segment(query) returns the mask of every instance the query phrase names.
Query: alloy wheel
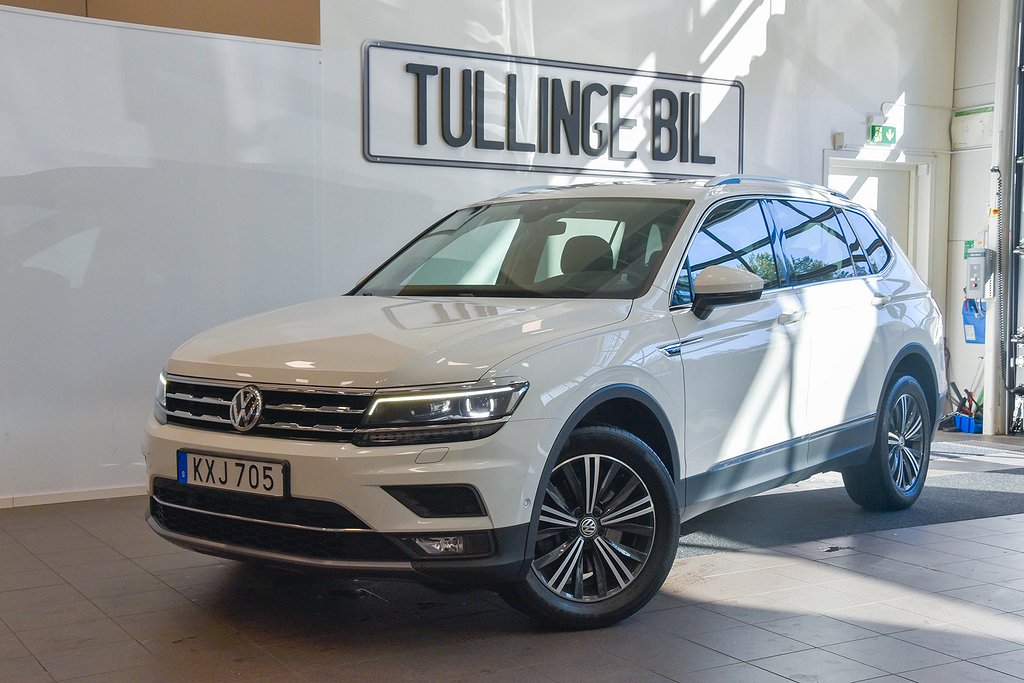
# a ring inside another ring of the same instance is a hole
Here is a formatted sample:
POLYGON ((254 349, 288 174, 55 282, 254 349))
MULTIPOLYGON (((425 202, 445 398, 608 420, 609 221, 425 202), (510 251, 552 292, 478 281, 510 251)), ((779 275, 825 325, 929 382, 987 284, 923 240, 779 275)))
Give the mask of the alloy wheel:
POLYGON ((893 484, 902 493, 907 493, 917 484, 926 455, 923 412, 916 399, 910 395, 905 393, 900 395, 893 405, 888 416, 888 465, 893 484))
POLYGON ((598 454, 584 454, 564 461, 553 470, 544 496, 536 540, 533 571, 549 590, 559 596, 577 602, 596 602, 612 597, 630 585, 644 567, 655 541, 655 507, 648 487, 632 468, 614 457, 598 454))

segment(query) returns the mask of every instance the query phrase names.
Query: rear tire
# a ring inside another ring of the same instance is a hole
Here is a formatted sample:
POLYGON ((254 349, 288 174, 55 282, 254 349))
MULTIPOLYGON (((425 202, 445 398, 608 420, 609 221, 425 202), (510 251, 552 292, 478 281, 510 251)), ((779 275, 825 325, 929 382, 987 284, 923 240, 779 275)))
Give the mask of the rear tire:
POLYGON ((842 471, 845 488, 851 499, 866 509, 876 511, 894 511, 910 508, 920 496, 926 479, 930 456, 930 447, 933 421, 921 386, 914 377, 906 375, 898 378, 888 389, 880 413, 874 447, 867 463, 842 471))
POLYGON ((558 457, 540 498, 541 513, 533 529, 533 559, 523 578, 498 590, 500 595, 513 607, 549 625, 564 629, 584 629, 608 626, 638 611, 658 592, 672 566, 679 537, 679 513, 674 484, 663 463, 646 443, 624 430, 606 426, 590 426, 575 430, 558 457))

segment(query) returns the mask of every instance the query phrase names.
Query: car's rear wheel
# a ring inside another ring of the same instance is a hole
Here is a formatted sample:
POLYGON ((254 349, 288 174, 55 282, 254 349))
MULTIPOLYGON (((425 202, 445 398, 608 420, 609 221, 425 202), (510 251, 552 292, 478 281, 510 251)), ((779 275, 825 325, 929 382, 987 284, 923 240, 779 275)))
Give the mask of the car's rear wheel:
POLYGON ((612 624, 641 609, 660 589, 674 558, 679 535, 679 513, 674 487, 666 468, 649 446, 628 432, 608 426, 591 426, 575 430, 557 460, 545 486, 539 518, 535 524, 533 560, 524 578, 502 590, 502 594, 511 605, 549 624, 570 629, 594 628, 612 624))
POLYGON ((889 388, 880 415, 874 447, 867 463, 842 471, 844 484, 849 495, 856 503, 869 510, 903 510, 913 505, 921 494, 928 471, 932 421, 924 393, 916 379, 909 375, 898 378, 889 388))

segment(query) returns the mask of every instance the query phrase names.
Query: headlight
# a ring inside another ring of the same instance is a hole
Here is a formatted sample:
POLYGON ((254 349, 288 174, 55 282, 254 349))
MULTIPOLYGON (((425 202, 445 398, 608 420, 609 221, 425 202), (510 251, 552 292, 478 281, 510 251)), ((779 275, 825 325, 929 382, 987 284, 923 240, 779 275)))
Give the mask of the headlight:
POLYGON ((354 439, 355 445, 383 445, 420 444, 477 439, 494 434, 515 410, 528 388, 528 382, 520 379, 497 380, 488 387, 443 391, 425 391, 378 395, 373 400, 354 439))
POLYGON ((156 418, 162 423, 166 423, 166 407, 167 385, 167 380, 165 375, 162 371, 159 375, 155 401, 156 405, 155 414, 156 418))

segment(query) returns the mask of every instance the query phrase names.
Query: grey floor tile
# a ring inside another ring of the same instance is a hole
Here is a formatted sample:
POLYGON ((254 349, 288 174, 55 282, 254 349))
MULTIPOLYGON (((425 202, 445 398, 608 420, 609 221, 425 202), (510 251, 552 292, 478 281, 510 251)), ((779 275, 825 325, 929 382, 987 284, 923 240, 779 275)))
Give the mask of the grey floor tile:
POLYGON ((113 560, 91 563, 82 563, 56 568, 55 572, 68 582, 73 584, 96 580, 114 578, 120 579, 125 577, 146 575, 145 570, 141 568, 130 560, 123 558, 113 560))
POLYGON ((876 632, 823 615, 812 614, 810 615, 801 615, 760 624, 762 628, 812 646, 818 647, 877 636, 876 632))
POLYGON ((885 675, 886 672, 827 651, 818 649, 810 649, 756 661, 755 665, 789 679, 803 683, 848 683, 865 680, 885 675))
POLYGON ((1006 567, 983 560, 966 560, 943 565, 939 568, 943 571, 987 583, 996 583, 1020 579, 1024 579, 1024 569, 1006 567))
POLYGON ((883 636, 853 641, 825 647, 829 651, 879 669, 885 672, 901 674, 906 671, 952 662, 955 658, 888 636, 883 636))
POLYGON ((790 610, 794 613, 815 612, 823 612, 873 603, 878 599, 871 595, 846 592, 835 590, 825 585, 806 585, 800 587, 768 593, 767 596, 778 602, 782 607, 790 610))
POLYGON ((0 593, 54 585, 63 583, 63 579, 51 570, 47 568, 14 573, 0 574, 0 593))
POLYGON ((920 527, 885 530, 868 533, 868 535, 875 536, 889 540, 919 546, 930 546, 937 543, 948 541, 948 537, 920 527))
POLYGON ((16 574, 47 569, 47 565, 30 552, 19 546, 9 546, 0 550, 0 576, 7 574, 16 574))
POLYGON ((744 662, 807 649, 807 644, 753 625, 744 626, 707 633, 691 634, 685 637, 689 640, 744 662))
POLYGON ((8 681, 20 683, 26 683, 49 682, 54 680, 34 657, 29 656, 7 660, 0 659, 0 681, 8 681))
POLYGON ((926 545, 927 548, 936 550, 968 559, 985 559, 1013 554, 1011 550, 963 539, 948 539, 942 542, 926 545))
POLYGON ((787 679, 756 666, 744 663, 740 663, 717 668, 688 673, 685 679, 686 683, 784 683, 787 679))
POLYGON ((728 617, 698 606, 690 605, 686 606, 637 616, 639 621, 669 633, 680 636, 696 633, 706 633, 741 626, 744 622, 728 617))
POLYGON ((166 584, 158 578, 147 573, 143 573, 126 576, 85 580, 72 582, 73 587, 87 598, 93 599, 125 594, 158 590, 168 588, 166 584))
POLYGON ((995 637, 1024 645, 1024 614, 999 614, 996 615, 958 622, 958 625, 968 629, 995 637))
POLYGON ((945 591, 945 595, 964 600, 1007 612, 1011 612, 1024 609, 1024 592, 996 585, 987 584, 967 588, 945 591))
POLYGON ((102 547, 105 543, 78 526, 70 524, 66 526, 57 526, 18 530, 10 532, 13 537, 27 549, 34 553, 46 553, 102 547))
MULTIPOLYGON (((1001 548, 1012 550, 1016 552, 1020 552, 1024 551, 1024 532, 1018 532, 1014 533, 1003 533, 974 539, 979 542, 1001 548)), ((16 538, 18 534, 12 533, 16 538)))
POLYGON ((892 637, 961 659, 970 659, 1020 649, 1019 644, 997 638, 954 625, 942 625, 929 628, 895 633, 892 637))
POLYGON ((708 603, 701 603, 696 606, 737 620, 744 623, 754 624, 792 616, 793 612, 791 608, 786 607, 767 595, 755 595, 708 603))
POLYGON ((105 616, 94 604, 82 598, 73 601, 56 603, 27 608, 5 613, 3 619, 13 631, 19 632, 32 629, 99 620, 105 616))
POLYGON ((999 610, 983 605, 955 598, 947 594, 932 594, 902 598, 886 601, 886 605, 925 616, 942 622, 955 622, 998 614, 999 610))
POLYGON ((1024 648, 977 658, 971 660, 976 664, 1008 675, 1015 676, 1024 677, 1024 648))
POLYGON ((125 559, 125 557, 108 546, 103 546, 78 550, 41 553, 37 555, 39 559, 52 569, 58 569, 78 565, 99 563, 125 559))
POLYGON ((24 646, 16 635, 9 633, 0 634, 0 661, 25 657, 31 654, 24 646))
POLYGON ((131 636, 110 619, 104 618, 99 620, 46 627, 19 632, 18 636, 28 650, 37 657, 84 648, 131 640, 131 636))
POLYGON ((0 510, 0 529, 9 533, 14 531, 58 526, 68 526, 72 523, 52 506, 28 506, 11 508, 0 510))
POLYGON ((903 673, 901 675, 910 680, 925 683, 1018 683, 1022 679, 998 672, 970 662, 960 661, 903 673))
POLYGON ((80 600, 83 596, 71 586, 62 583, 55 585, 0 593, 0 619, 12 612, 48 605, 80 600))
POLYGON ((93 602, 97 608, 110 617, 117 617, 154 612, 163 612, 167 610, 192 606, 192 602, 178 592, 170 588, 165 588, 152 591, 115 595, 106 597, 94 598, 93 602))
POLYGON ((942 623, 943 621, 899 609, 883 603, 877 603, 830 611, 827 616, 867 629, 884 634, 926 627, 942 623))
MULTIPOLYGON (((157 665, 159 661, 137 642, 130 640, 58 652, 53 654, 40 656, 39 661, 50 675, 57 680, 68 680, 97 674, 157 665)), ((189 670, 189 680, 203 680, 198 676, 193 678, 189 670)))

